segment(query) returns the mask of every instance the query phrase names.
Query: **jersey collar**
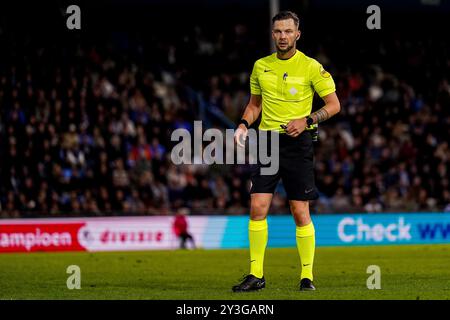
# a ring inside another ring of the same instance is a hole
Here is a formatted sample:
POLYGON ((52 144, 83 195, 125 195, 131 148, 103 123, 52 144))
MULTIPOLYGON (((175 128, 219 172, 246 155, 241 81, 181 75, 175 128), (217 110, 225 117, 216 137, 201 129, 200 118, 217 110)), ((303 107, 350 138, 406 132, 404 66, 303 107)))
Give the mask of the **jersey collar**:
POLYGON ((299 51, 297 48, 296 51, 293 56, 287 59, 279 59, 277 56, 277 52, 274 53, 275 58, 277 62, 282 63, 288 63, 294 60, 298 57, 299 53, 299 51))

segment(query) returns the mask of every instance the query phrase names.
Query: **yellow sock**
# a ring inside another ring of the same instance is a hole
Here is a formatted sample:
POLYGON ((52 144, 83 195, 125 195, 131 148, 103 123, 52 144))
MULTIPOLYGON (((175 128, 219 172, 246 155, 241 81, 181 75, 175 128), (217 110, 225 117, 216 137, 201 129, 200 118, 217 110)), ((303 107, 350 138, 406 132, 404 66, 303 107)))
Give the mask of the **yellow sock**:
POLYGON ((249 237, 250 257, 251 263, 250 274, 251 274, 258 278, 263 278, 263 270, 264 256, 267 243, 268 239, 268 230, 267 219, 258 221, 252 220, 249 221, 249 237))
POLYGON ((312 222, 305 226, 300 227, 296 226, 296 238, 297 248, 299 253, 301 265, 301 279, 308 278, 312 281, 313 279, 313 266, 315 247, 315 230, 312 222))

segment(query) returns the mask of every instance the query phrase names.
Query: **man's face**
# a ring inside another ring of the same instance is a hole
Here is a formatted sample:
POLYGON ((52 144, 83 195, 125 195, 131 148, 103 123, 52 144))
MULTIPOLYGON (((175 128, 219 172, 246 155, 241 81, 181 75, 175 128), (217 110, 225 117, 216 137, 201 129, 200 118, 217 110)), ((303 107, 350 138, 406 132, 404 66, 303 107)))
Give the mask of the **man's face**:
POLYGON ((295 24, 293 19, 288 19, 284 20, 278 20, 273 24, 272 35, 273 40, 274 40, 277 51, 283 53, 287 52, 292 49, 295 45, 296 40, 300 37, 300 32, 295 24))

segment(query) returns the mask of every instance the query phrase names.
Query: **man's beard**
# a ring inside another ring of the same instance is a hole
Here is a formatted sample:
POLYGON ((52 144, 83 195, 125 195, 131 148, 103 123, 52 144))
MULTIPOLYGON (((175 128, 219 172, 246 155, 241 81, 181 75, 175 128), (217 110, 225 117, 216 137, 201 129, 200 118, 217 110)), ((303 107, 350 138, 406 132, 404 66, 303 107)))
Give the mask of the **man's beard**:
POLYGON ((285 48, 287 49, 281 49, 277 44, 276 46, 277 52, 278 52, 283 54, 288 52, 292 49, 293 49, 294 46, 292 45, 285 48))

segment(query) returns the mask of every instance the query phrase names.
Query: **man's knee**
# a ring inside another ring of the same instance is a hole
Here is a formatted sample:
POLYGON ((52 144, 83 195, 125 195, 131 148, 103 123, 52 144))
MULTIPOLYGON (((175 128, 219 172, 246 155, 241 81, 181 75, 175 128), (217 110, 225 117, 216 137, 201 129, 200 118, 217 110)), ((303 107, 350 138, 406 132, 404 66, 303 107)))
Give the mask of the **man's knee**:
POLYGON ((298 212, 300 213, 309 212, 309 201, 302 201, 298 200, 294 201, 292 200, 288 202, 292 211, 298 212))
POLYGON ((308 224, 310 221, 309 202, 307 201, 296 201, 294 202, 290 202, 290 207, 296 223, 298 226, 308 224))
POLYGON ((266 218, 269 210, 270 206, 271 199, 267 199, 266 197, 262 197, 260 198, 256 198, 252 199, 251 204, 251 212, 250 212, 252 221, 253 220, 262 220, 266 218))

